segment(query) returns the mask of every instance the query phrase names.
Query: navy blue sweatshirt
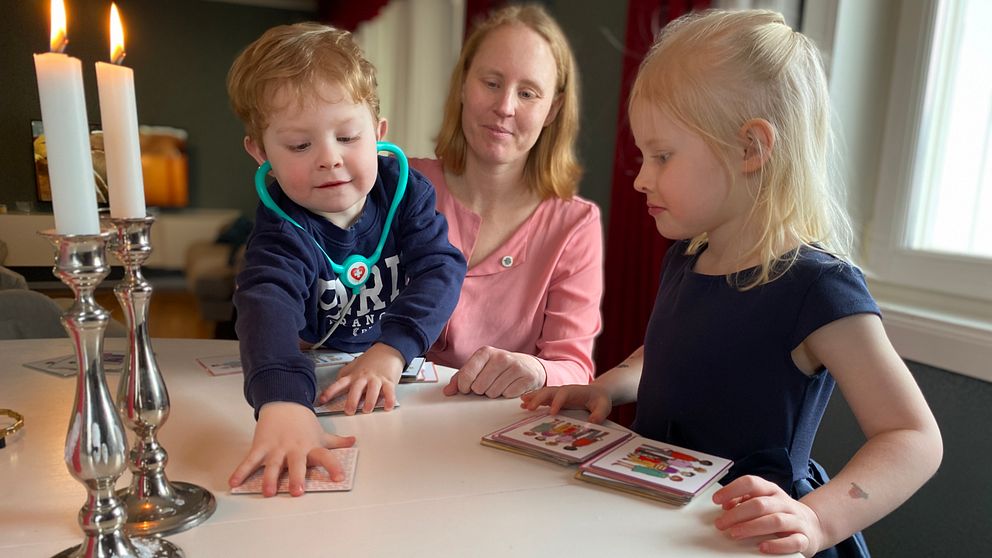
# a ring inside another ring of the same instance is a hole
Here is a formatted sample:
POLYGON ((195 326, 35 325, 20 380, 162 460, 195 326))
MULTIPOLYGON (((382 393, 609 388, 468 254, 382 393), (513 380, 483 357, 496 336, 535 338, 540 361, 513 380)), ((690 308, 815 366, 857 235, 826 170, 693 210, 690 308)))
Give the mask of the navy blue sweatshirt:
MULTIPOLYGON (((291 201, 275 183, 268 188, 273 200, 310 234, 306 234, 259 203, 254 229, 246 249, 244 270, 238 275, 235 301, 246 398, 257 412, 266 402, 291 401, 310 407, 317 393, 313 362, 300 352, 301 341, 313 345, 325 335, 353 294, 343 286, 313 241, 314 237, 337 265, 356 252, 368 258, 376 249, 396 187, 399 163, 393 158, 380 156, 377 180, 357 221, 346 231, 291 201)), ((434 187, 422 176, 411 169, 406 192, 398 208, 379 259, 344 320, 322 347, 347 352, 362 352, 378 341, 397 349, 406 362, 426 352, 439 334, 456 305, 467 266, 463 254, 448 241, 446 219, 436 211, 434 187)))

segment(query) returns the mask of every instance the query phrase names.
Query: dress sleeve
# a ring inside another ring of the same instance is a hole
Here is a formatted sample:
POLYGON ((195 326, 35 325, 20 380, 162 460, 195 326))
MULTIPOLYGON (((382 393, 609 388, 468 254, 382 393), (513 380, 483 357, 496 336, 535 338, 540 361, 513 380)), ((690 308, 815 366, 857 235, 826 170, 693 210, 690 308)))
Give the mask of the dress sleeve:
POLYGON ((816 330, 836 320, 856 314, 869 313, 881 316, 881 311, 869 291, 864 277, 860 270, 849 264, 836 260, 824 264, 815 280, 811 283, 800 308, 790 347, 797 346, 816 330))
POLYGON ((600 214, 597 206, 589 204, 590 209, 585 218, 578 222, 558 260, 549 286, 544 325, 537 343, 537 357, 544 366, 547 376, 546 385, 587 384, 593 379, 594 368, 592 353, 595 338, 601 330, 601 302, 603 294, 603 241, 600 214))

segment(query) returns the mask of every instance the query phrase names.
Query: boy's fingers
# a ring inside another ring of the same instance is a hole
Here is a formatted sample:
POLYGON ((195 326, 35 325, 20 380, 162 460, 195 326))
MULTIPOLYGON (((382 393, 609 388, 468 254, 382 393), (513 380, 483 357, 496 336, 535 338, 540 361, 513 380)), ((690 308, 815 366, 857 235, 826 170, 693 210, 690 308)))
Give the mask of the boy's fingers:
POLYGON ((282 472, 284 463, 281 458, 278 460, 271 460, 265 463, 263 473, 262 492, 263 496, 268 497, 275 496, 277 489, 279 476, 282 472))
POLYGON ((353 415, 357 412, 358 405, 363 395, 366 384, 366 381, 357 381, 352 384, 347 397, 344 408, 345 415, 353 415))
POLYGON ((345 476, 343 470, 339 461, 332 451, 324 449, 318 449, 311 453, 311 457, 315 463, 314 464, 322 466, 329 474, 332 480, 336 482, 344 481, 345 476))
POLYGON ((290 494, 295 497, 303 495, 305 491, 304 484, 307 464, 305 456, 299 455, 291 452, 287 457, 288 481, 288 489, 290 494))
POLYGON ((368 381, 365 388, 364 404, 362 410, 363 413, 367 414, 373 412, 378 401, 380 393, 381 384, 377 379, 373 379, 368 381))
POLYGON ((236 468, 229 479, 229 486, 234 487, 241 485, 247 477, 257 470, 261 462, 259 458, 251 454, 249 454, 236 468))
POLYGON ((327 449, 340 448, 345 448, 353 446, 356 440, 355 436, 343 436, 325 433, 322 440, 322 446, 327 449))
POLYGON ((318 403, 323 404, 347 390, 353 381, 349 375, 345 377, 340 377, 323 391, 318 398, 318 403))
POLYGON ((382 391, 384 398, 384 409, 387 411, 391 411, 396 405, 396 397, 395 384, 386 381, 382 386, 382 391))

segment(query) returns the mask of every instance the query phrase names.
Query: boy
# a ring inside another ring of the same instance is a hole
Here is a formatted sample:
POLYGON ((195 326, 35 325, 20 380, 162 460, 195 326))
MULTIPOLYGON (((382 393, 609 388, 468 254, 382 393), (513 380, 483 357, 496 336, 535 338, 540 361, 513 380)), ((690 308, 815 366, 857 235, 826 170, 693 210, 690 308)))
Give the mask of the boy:
POLYGON ((380 117, 375 71, 349 33, 312 22, 271 28, 239 55, 228 74, 228 91, 235 111, 246 125, 245 149, 261 165, 268 160, 276 181, 267 188, 273 201, 293 222, 260 204, 234 299, 238 314, 237 329, 245 375, 245 395, 258 417, 251 449, 229 479, 235 487, 257 468, 264 465, 263 495, 273 496, 281 469, 288 468, 290 494, 301 496, 306 465, 323 465, 336 480, 342 478, 340 467, 328 449, 353 445, 354 439, 325 433, 311 408, 316 398, 320 404, 347 390, 346 413, 353 414, 364 395, 364 412, 371 412, 381 392, 388 411, 395 405, 395 386, 406 363, 428 350, 456 305, 466 265, 461 253, 448 242, 446 221, 435 209, 434 189, 421 175, 412 173, 389 230, 384 230, 386 215, 397 193, 398 164, 395 158, 377 156, 376 142, 386 134, 386 121, 380 117), (300 351, 316 344, 345 352, 365 352, 341 370, 337 381, 317 396, 313 362, 300 351), (329 260, 340 263, 354 253, 367 257, 375 252, 383 237, 381 256, 367 269, 368 282, 353 291, 333 270, 329 260))

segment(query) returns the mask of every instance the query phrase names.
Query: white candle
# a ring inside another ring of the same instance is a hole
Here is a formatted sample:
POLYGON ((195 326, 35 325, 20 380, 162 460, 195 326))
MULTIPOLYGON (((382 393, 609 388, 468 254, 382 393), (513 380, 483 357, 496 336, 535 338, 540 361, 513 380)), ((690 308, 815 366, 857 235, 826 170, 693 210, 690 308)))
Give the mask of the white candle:
MULTIPOLYGON (((59 52, 34 55, 46 145, 56 231, 61 234, 98 234, 100 229, 96 201, 96 187, 94 177, 80 61, 59 52)), ((58 52, 65 44, 65 14, 61 2, 52 1, 52 48, 58 52)))
POLYGON ((116 6, 111 4, 111 63, 96 62, 96 68, 108 178, 111 216, 115 218, 144 218, 146 213, 133 76, 132 69, 119 65, 124 55, 123 32, 116 6))

